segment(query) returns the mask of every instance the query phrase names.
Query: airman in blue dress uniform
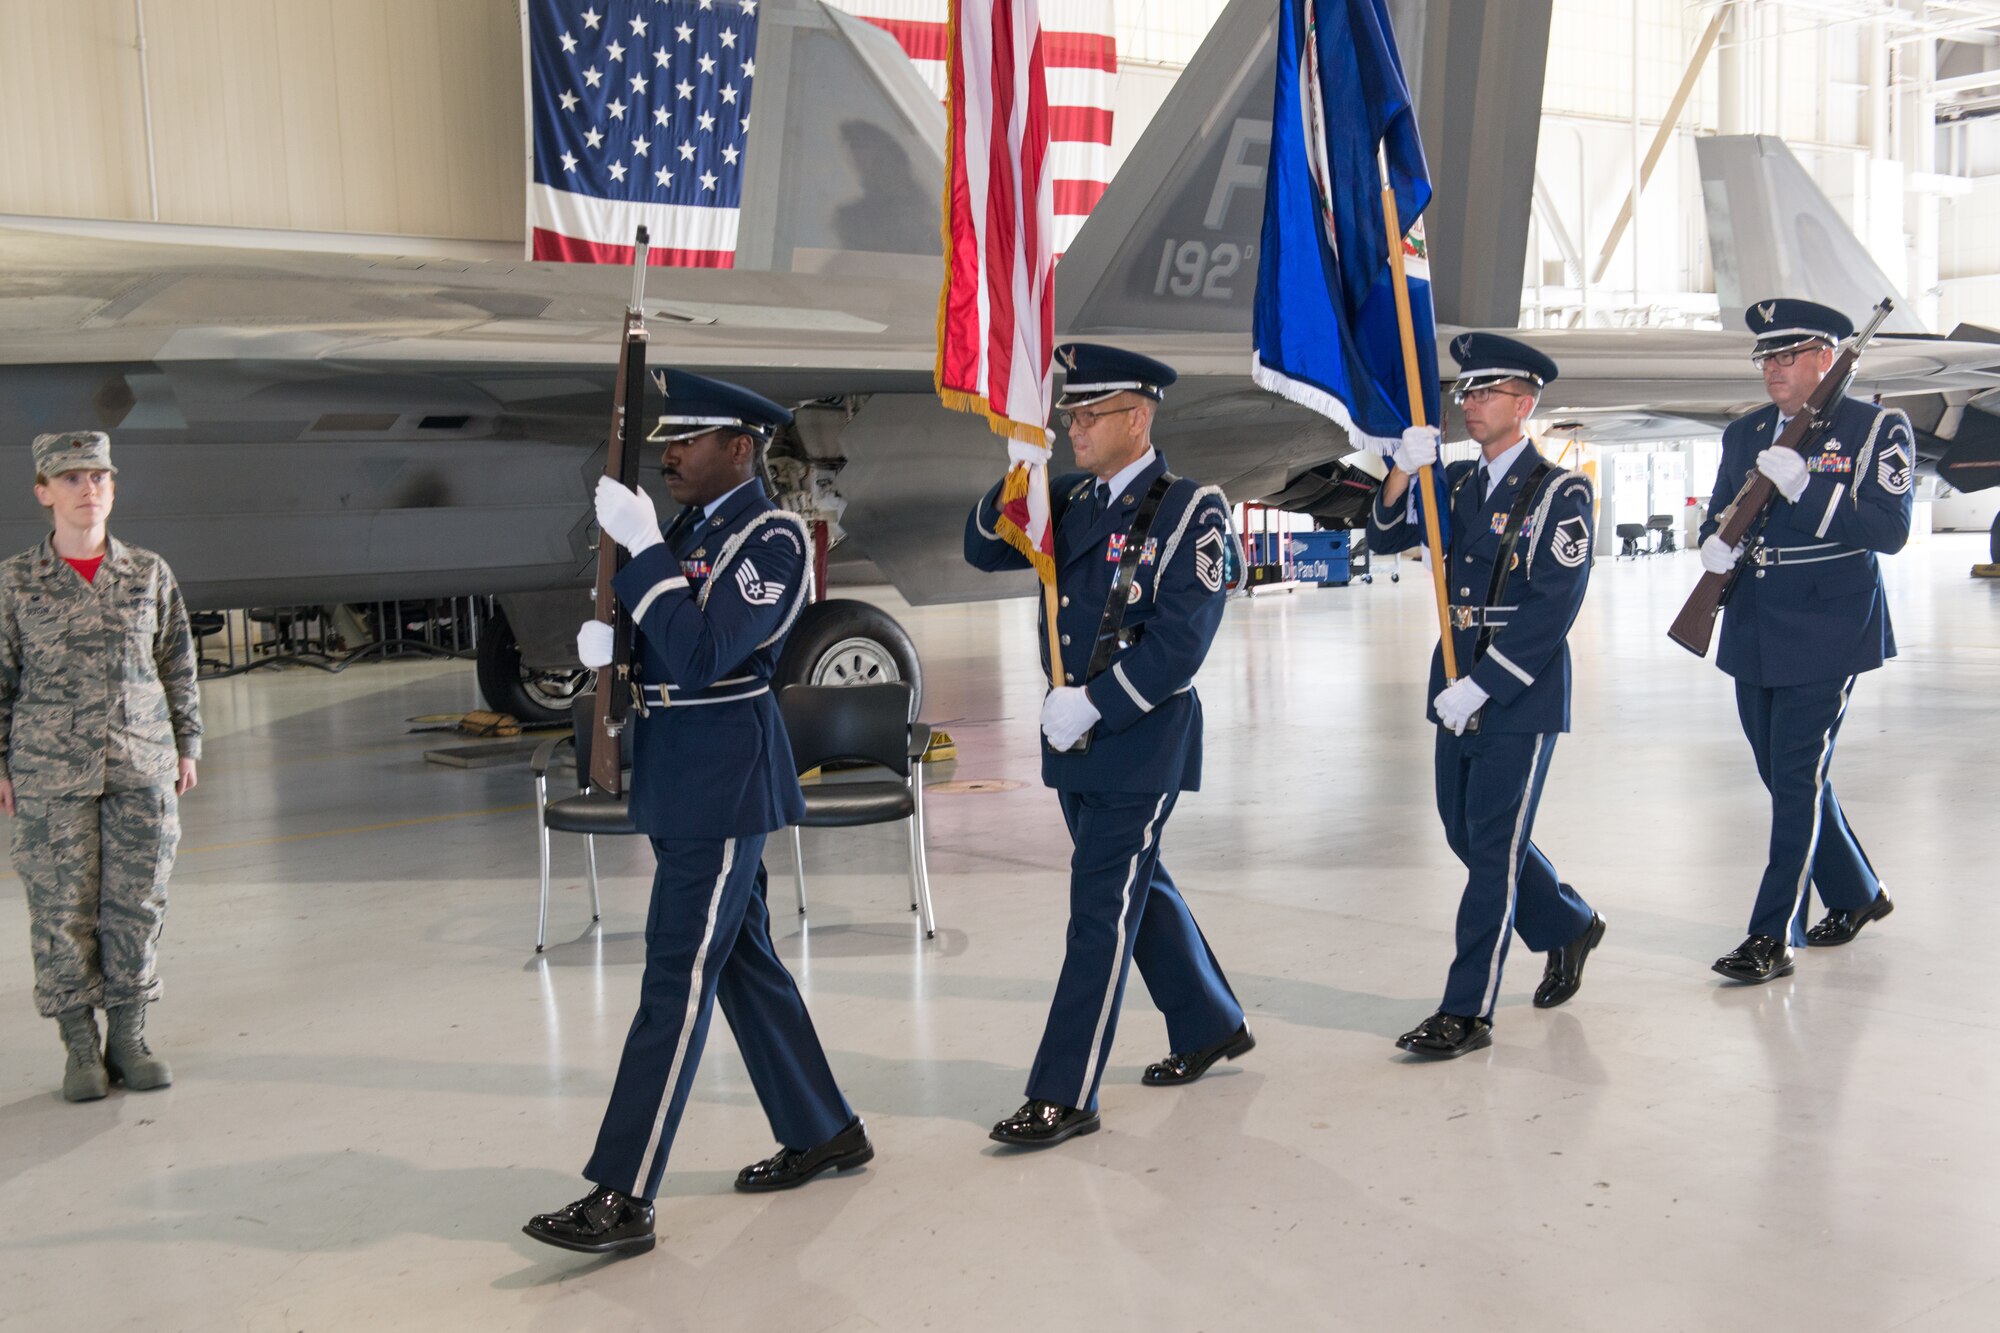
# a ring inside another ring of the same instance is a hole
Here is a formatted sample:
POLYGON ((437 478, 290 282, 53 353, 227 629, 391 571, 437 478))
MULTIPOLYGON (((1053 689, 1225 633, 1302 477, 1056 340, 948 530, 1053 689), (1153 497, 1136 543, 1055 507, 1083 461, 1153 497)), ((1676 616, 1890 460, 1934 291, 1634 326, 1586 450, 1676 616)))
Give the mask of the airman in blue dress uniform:
MULTIPOLYGON (((665 443, 665 482, 683 509, 663 535, 651 499, 606 477, 595 497, 599 524, 632 556, 613 584, 637 631, 644 709, 637 712, 629 810, 657 854, 639 1009, 631 1026, 595 1149, 583 1173, 597 1188, 560 1211, 535 1217, 524 1229, 540 1241, 589 1253, 643 1253, 654 1245, 653 1204, 717 1002, 723 1009, 781 1151, 739 1173, 736 1188, 754 1192, 796 1186, 824 1171, 861 1165, 874 1155, 864 1128, 840 1093, 797 987, 771 945, 762 850, 767 835, 802 818, 804 806, 788 740, 769 685, 786 635, 810 596, 809 544, 802 520, 772 505, 754 474, 759 452, 792 413, 736 386, 669 369, 659 375, 668 403, 652 439, 665 443)), ((611 628, 591 620, 579 631, 579 656, 592 667, 612 661, 611 628)))
MULTIPOLYGON (((1067 379, 1060 403, 1081 472, 1051 480, 1061 676, 1042 707, 1044 783, 1056 790, 1073 842, 1068 949, 1022 1108, 995 1126, 991 1137, 1012 1144, 1044 1146, 1099 1129, 1098 1088, 1111 1047, 1130 966, 1134 961, 1166 1021, 1173 1053, 1145 1070, 1149 1087, 1191 1083, 1219 1059, 1238 1057, 1254 1046, 1242 1010, 1159 855, 1160 836, 1180 793, 1200 786, 1202 711, 1192 683, 1224 615, 1224 561, 1231 542, 1227 501, 1219 489, 1172 477, 1149 438, 1152 418, 1176 372, 1151 358, 1089 343, 1057 348, 1067 379), (1109 664, 1092 675, 1099 636, 1128 544, 1137 552, 1122 625, 1106 648, 1109 664), (1150 505, 1154 510, 1143 534, 1133 529, 1150 505)), ((999 536, 999 486, 971 512, 964 537, 967 562, 994 571, 1029 567, 1024 556, 999 536)), ((1049 671, 1046 625, 1039 636, 1049 671)))
POLYGON ((1842 811, 1828 776, 1836 738, 1858 674, 1877 668, 1896 651, 1877 556, 1901 550, 1910 535, 1916 455, 1912 424, 1901 412, 1845 396, 1831 409, 1831 431, 1804 456, 1775 442, 1830 367, 1838 344, 1853 333, 1852 321, 1832 308, 1803 300, 1777 299, 1753 305, 1746 314, 1771 405, 1738 418, 1724 432, 1721 462, 1702 537, 1704 567, 1722 573, 1747 558, 1724 609, 1717 665, 1735 679, 1739 715, 1773 805, 1769 853, 1744 943, 1714 963, 1714 970, 1734 980, 1759 983, 1793 972, 1795 945, 1832 946, 1849 943, 1867 923, 1890 914, 1892 905, 1842 811), (1747 551, 1728 549, 1715 534, 1723 512, 1753 471, 1764 472, 1780 492, 1747 551), (1829 911, 1820 924, 1805 929, 1812 885, 1829 911))
MULTIPOLYGON (((1454 391, 1482 457, 1446 468, 1449 539, 1446 575, 1459 680, 1446 684, 1441 644, 1431 661, 1428 718, 1438 726, 1435 749, 1436 796, 1448 841, 1469 872, 1457 915, 1456 952, 1439 1011, 1397 1041, 1400 1048, 1425 1057, 1454 1057, 1488 1045, 1502 969, 1513 931, 1548 960, 1533 1003, 1552 1008, 1576 994, 1586 958, 1603 937, 1605 923, 1556 872, 1531 835, 1557 735, 1570 729, 1571 664, 1566 639, 1587 590, 1595 516, 1591 481, 1544 460, 1524 432, 1540 393, 1559 373, 1550 358, 1515 340, 1477 332, 1455 338, 1451 350, 1461 369, 1454 391), (1511 524, 1518 534, 1502 578, 1494 577, 1511 524)), ((1437 431, 1422 426, 1406 432, 1372 514, 1371 549, 1387 555, 1424 541, 1422 518, 1406 500, 1413 474, 1437 460, 1437 431)))

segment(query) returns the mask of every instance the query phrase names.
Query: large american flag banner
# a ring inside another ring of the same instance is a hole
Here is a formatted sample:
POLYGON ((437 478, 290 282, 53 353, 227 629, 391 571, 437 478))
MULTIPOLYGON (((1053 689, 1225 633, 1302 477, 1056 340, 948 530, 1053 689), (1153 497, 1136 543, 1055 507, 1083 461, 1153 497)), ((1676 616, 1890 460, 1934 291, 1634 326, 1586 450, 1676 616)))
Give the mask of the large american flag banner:
MULTIPOLYGON (((1115 0, 1039 0, 1048 95, 1050 139, 1048 172, 1052 181, 1055 222, 1053 248, 1058 257, 1066 250, 1109 182, 1117 60, 1115 0)), ((949 74, 949 0, 829 0, 834 6, 883 28, 896 38, 941 99, 946 97, 949 74)))
MULTIPOLYGON (((1052 590, 1054 570, 1047 473, 1053 349, 1052 185, 1048 173, 1049 114, 1038 0, 952 0, 947 95, 947 138, 944 198, 944 280, 941 297, 935 384, 946 407, 983 414, 994 431, 1008 437, 1014 465, 1003 489, 999 533, 1030 559, 1052 590)), ((1050 658, 1059 673, 1060 655, 1050 658)))
POLYGON ((526 0, 526 33, 533 171, 528 193, 530 256, 537 260, 630 264, 636 226, 650 228, 652 264, 727 268, 734 262, 755 61, 759 0, 526 0))

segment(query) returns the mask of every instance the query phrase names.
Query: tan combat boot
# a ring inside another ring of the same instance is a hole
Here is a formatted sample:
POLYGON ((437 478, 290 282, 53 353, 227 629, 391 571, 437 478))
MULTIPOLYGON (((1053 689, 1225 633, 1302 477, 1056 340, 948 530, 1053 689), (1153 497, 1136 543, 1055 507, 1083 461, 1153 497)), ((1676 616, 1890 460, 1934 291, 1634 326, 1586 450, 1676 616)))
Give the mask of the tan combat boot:
POLYGON ((129 1090, 148 1090, 168 1086, 172 1082, 171 1072, 166 1062, 152 1052, 144 1036, 145 1001, 137 1001, 107 1009, 108 1025, 104 1063, 110 1075, 121 1080, 129 1090))
POLYGON ((98 1031, 93 1010, 86 1005, 58 1014, 57 1019, 68 1054, 62 1090, 65 1101, 76 1102, 102 1099, 108 1095, 108 1074, 100 1051, 98 1031))

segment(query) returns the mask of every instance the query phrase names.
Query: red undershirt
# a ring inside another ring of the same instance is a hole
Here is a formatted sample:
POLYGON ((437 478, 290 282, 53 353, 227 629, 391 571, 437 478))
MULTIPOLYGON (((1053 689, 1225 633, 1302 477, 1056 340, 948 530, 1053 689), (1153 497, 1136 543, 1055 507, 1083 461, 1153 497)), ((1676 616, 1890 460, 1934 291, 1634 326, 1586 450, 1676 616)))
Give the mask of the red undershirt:
POLYGON ((102 555, 86 559, 72 559, 64 556, 65 562, 71 566, 87 583, 94 583, 94 577, 104 558, 102 555))

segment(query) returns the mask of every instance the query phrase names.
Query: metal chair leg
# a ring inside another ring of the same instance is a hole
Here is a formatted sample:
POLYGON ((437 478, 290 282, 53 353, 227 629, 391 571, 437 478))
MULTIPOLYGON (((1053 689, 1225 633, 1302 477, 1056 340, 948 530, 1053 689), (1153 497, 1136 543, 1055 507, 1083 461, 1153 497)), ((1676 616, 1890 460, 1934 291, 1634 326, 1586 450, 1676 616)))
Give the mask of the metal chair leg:
POLYGON ((925 844, 924 803, 921 769, 913 765, 912 776, 912 787, 914 802, 910 825, 913 882, 921 905, 921 920, 926 938, 935 938, 936 922, 928 876, 925 844))
POLYGON ((793 847, 798 904, 798 914, 803 917, 807 911, 805 880, 803 865, 802 833, 799 826, 793 825, 790 831, 793 847))
POLYGON ((550 834, 546 822, 546 778, 538 776, 536 782, 540 876, 540 900, 536 949, 537 954, 544 951, 550 892, 551 856, 550 834))
POLYGON ((601 905, 594 835, 586 834, 586 843, 593 911, 592 922, 601 921, 601 905))

